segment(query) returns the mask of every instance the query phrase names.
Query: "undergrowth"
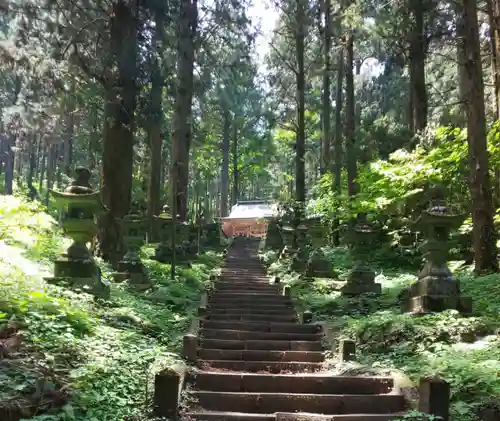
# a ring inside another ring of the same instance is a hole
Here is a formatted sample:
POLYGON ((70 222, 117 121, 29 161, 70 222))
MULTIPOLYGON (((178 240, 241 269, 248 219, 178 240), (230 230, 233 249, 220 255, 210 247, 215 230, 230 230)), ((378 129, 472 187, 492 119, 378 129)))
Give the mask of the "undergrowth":
MULTIPOLYGON (((189 267, 179 266, 175 280, 170 280, 170 267, 147 259, 153 252, 153 247, 144 247, 142 253, 151 278, 155 286, 151 292, 134 292, 123 285, 110 282, 111 298, 106 302, 90 295, 46 283, 41 276, 51 267, 47 263, 59 255, 68 244, 54 220, 38 206, 12 197, 0 196, 0 385, 0 419, 9 421, 9 414, 25 415, 38 414, 31 420, 42 421, 72 421, 143 420, 148 415, 154 373, 164 367, 181 363, 179 355, 182 335, 187 330, 202 288, 209 279, 211 270, 220 264, 219 256, 214 252, 208 252, 200 256, 189 267)), ((101 262, 104 281, 109 280, 111 269, 101 262)))
POLYGON ((357 343, 357 373, 373 373, 397 370, 407 375, 415 388, 420 377, 439 375, 450 383, 452 394, 452 421, 467 421, 499 419, 500 415, 500 341, 497 336, 500 326, 500 275, 492 275, 474 278, 470 267, 461 266, 463 262, 451 262, 450 267, 454 269, 461 286, 462 295, 472 297, 474 309, 473 316, 463 316, 454 311, 415 317, 402 313, 399 295, 402 290, 416 280, 417 269, 400 269, 390 260, 384 260, 377 256, 373 259, 377 282, 382 284, 382 296, 368 296, 357 298, 342 298, 339 291, 352 264, 348 250, 340 248, 326 248, 325 253, 332 263, 339 276, 336 280, 302 278, 299 274, 288 271, 289 262, 277 260, 277 253, 270 251, 263 253, 262 258, 269 266, 268 270, 271 274, 280 276, 283 283, 293 285, 293 292, 302 307, 310 309, 317 321, 327 321, 337 339, 355 339, 357 343), (494 418, 481 418, 486 413, 495 413, 494 418))

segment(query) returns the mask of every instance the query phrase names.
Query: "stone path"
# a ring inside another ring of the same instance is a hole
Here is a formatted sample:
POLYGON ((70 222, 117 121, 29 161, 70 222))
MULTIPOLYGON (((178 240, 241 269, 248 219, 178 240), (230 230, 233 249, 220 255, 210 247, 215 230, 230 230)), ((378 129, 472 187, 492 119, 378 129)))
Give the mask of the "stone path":
POLYGON ((324 359, 321 328, 317 325, 299 323, 290 298, 282 295, 279 286, 269 284, 263 267, 257 257, 257 242, 237 237, 227 255, 227 265, 209 298, 206 317, 200 322, 200 332, 197 369, 189 380, 193 402, 189 412, 184 416, 189 420, 212 421, 263 421, 268 420, 291 421, 391 421, 404 409, 404 396, 389 393, 392 387, 392 379, 379 377, 338 377, 320 373, 324 359))

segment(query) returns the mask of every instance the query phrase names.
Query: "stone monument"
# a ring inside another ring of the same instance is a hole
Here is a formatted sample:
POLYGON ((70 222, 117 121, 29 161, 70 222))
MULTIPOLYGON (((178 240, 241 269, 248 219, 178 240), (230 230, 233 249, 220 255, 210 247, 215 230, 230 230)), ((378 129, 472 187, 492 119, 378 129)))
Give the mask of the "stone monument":
POLYGON ((375 273, 371 268, 368 263, 370 252, 374 245, 374 242, 378 233, 367 220, 366 215, 359 215, 356 223, 349 232, 349 238, 354 261, 354 266, 347 278, 347 283, 342 287, 341 292, 343 296, 358 296, 366 293, 381 294, 381 285, 374 282, 375 277, 375 273))
POLYGON ((446 202, 444 187, 439 185, 432 187, 428 210, 424 211, 416 223, 416 229, 424 234, 425 240, 420 249, 423 253, 424 265, 418 276, 418 280, 407 290, 405 308, 409 313, 418 314, 442 311, 448 309, 455 309, 465 313, 472 313, 472 302, 470 298, 460 296, 460 289, 459 282, 452 274, 447 264, 447 259, 450 246, 450 232, 459 228, 466 216, 462 214, 455 214, 446 202))
POLYGON ((120 222, 123 237, 127 248, 127 252, 120 262, 118 262, 118 270, 123 280, 127 281, 132 286, 139 288, 148 288, 151 284, 146 270, 140 256, 140 249, 145 242, 146 220, 135 213, 131 213, 124 217, 120 222))
POLYGON ((165 205, 162 210, 162 213, 154 218, 155 220, 155 226, 156 226, 160 236, 160 242, 156 248, 155 251, 154 259, 162 263, 169 263, 172 257, 172 249, 171 247, 172 243, 171 238, 173 227, 173 220, 171 215, 169 209, 168 205, 165 205))
POLYGON ((91 173, 87 168, 79 167, 75 169, 76 177, 63 193, 51 190, 50 193, 54 200, 56 207, 62 211, 62 220, 61 224, 64 231, 73 241, 66 253, 54 262, 54 277, 45 278, 47 282, 54 283, 67 282, 72 286, 77 287, 96 296, 104 298, 109 298, 109 286, 103 283, 101 277, 101 272, 88 248, 87 244, 94 238, 98 231, 96 220, 97 215, 106 210, 100 199, 100 192, 94 192, 90 184, 91 173))

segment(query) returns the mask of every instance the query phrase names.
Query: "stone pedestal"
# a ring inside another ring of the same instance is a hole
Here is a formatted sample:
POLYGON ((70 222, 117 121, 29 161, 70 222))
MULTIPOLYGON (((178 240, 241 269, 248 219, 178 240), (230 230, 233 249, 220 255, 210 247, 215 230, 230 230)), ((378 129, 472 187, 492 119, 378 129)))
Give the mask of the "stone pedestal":
POLYGON ((333 268, 331 263, 324 254, 321 249, 316 249, 310 254, 307 264, 306 271, 306 275, 310 277, 331 278, 335 278, 336 274, 333 268))
POLYGON ((305 226, 306 224, 308 234, 311 239, 311 243, 314 248, 319 248, 323 247, 327 245, 327 229, 323 224, 320 216, 311 217, 305 220, 305 226))
POLYGON ((352 229, 349 236, 353 255, 355 262, 354 266, 348 276, 346 284, 342 287, 341 292, 343 296, 356 296, 368 293, 379 295, 381 292, 381 285, 375 282, 375 273, 368 264, 370 251, 373 246, 375 238, 377 233, 372 226, 367 223, 365 218, 361 216, 357 224, 352 229))
POLYGON ((75 179, 63 193, 52 191, 50 193, 54 200, 55 206, 63 212, 62 222, 61 224, 64 231, 73 241, 65 254, 54 262, 54 277, 44 278, 47 282, 57 284, 64 283, 72 287, 76 287, 94 295, 104 298, 109 298, 109 286, 103 283, 101 277, 101 272, 89 250, 87 245, 97 233, 97 227, 95 219, 96 215, 106 210, 100 201, 100 192, 93 192, 89 182, 91 174, 88 169, 80 167, 75 170, 76 174, 75 179))
POLYGON ((146 269, 140 258, 140 249, 145 241, 145 233, 144 229, 146 225, 146 220, 141 218, 135 214, 129 214, 121 222, 121 227, 124 240, 127 248, 127 252, 123 258, 118 264, 118 270, 120 279, 127 281, 130 285, 140 289, 150 288, 151 284, 146 269))
POLYGON ((467 297, 461 297, 459 283, 453 275, 447 265, 448 252, 451 245, 449 237, 452 229, 457 229, 465 219, 465 215, 454 215, 444 200, 444 191, 439 185, 432 190, 429 209, 423 212, 416 224, 416 228, 425 235, 425 240, 420 248, 423 253, 425 263, 418 276, 418 280, 406 291, 405 304, 406 310, 413 314, 419 314, 442 311, 448 309, 455 309, 464 313, 472 313, 472 300, 467 297))
POLYGON ((283 246, 283 241, 278 223, 276 219, 271 219, 268 224, 267 231, 265 237, 265 248, 272 250, 282 250, 283 246))
POLYGON ((173 227, 173 221, 171 216, 164 207, 164 210, 159 216, 155 217, 155 226, 159 233, 160 238, 160 242, 155 249, 155 255, 152 257, 156 260, 162 263, 170 263, 172 256, 171 239, 173 227))

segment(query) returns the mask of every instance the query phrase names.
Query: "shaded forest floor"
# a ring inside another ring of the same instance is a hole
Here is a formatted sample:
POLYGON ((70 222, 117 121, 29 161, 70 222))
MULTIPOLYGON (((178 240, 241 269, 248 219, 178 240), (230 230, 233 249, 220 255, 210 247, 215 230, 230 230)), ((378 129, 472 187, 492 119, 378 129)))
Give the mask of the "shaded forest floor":
MULTIPOLYGON (((92 295, 45 283, 40 277, 51 273, 53 261, 69 244, 52 217, 45 213, 40 206, 7 196, 0 196, 0 385, 0 420, 5 421, 16 420, 38 414, 33 420, 56 421, 70 421, 139 420, 146 419, 152 388, 153 373, 164 366, 182 364, 179 355, 182 339, 198 303, 200 291, 208 280, 212 269, 220 266, 220 256, 214 252, 203 253, 190 267, 179 267, 175 282, 169 278, 170 267, 146 258, 154 253, 151 247, 143 247, 143 257, 155 286, 152 292, 144 293, 131 291, 124 285, 110 282, 111 298, 107 301, 94 299, 92 295)), ((109 281, 111 268, 100 262, 104 280, 109 281)))
POLYGON ((462 295, 473 297, 474 315, 465 318, 454 311, 417 317, 402 313, 398 294, 417 278, 418 267, 394 263, 400 260, 397 255, 392 259, 379 254, 374 257, 373 267, 377 275, 375 281, 382 284, 382 295, 378 297, 366 297, 359 299, 341 298, 339 290, 352 265, 348 250, 344 248, 328 249, 324 250, 339 276, 339 281, 316 279, 309 281, 300 280, 298 273, 286 273, 288 261, 277 262, 275 252, 266 252, 261 256, 268 265, 270 274, 279 274, 283 283, 292 285, 293 293, 302 307, 312 311, 315 321, 326 321, 337 339, 355 339, 357 343, 357 362, 335 365, 335 354, 330 355, 337 374, 367 375, 372 374, 393 374, 404 392, 413 395, 416 391, 416 383, 420 377, 438 374, 448 381, 452 388, 452 421, 471 421, 478 420, 491 421, 500 420, 500 339, 498 335, 500 328, 500 274, 474 278, 471 267, 462 266, 463 262, 449 262, 461 283, 462 295))

